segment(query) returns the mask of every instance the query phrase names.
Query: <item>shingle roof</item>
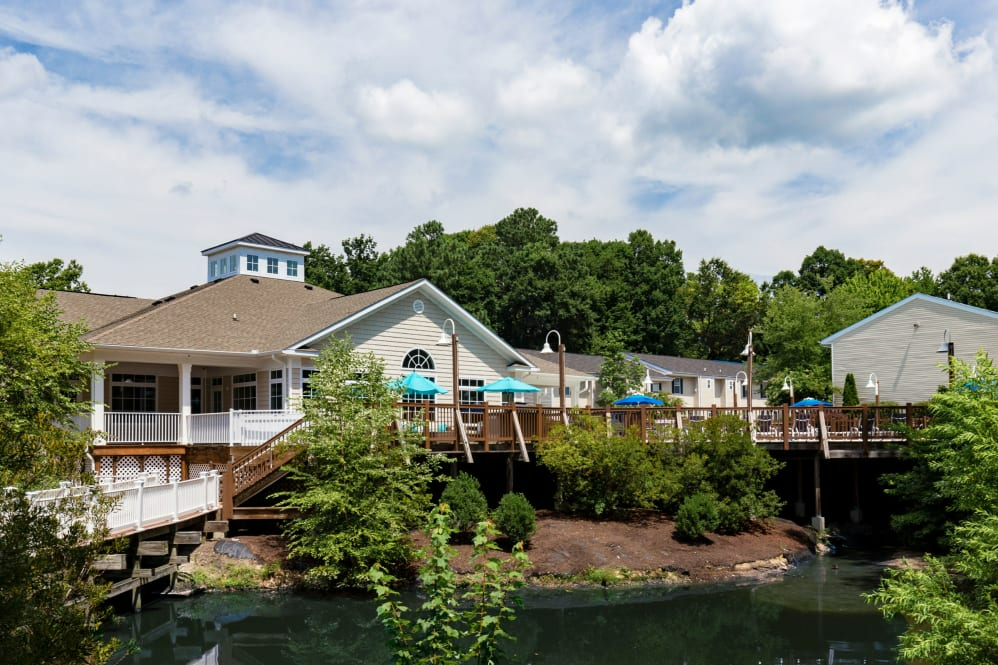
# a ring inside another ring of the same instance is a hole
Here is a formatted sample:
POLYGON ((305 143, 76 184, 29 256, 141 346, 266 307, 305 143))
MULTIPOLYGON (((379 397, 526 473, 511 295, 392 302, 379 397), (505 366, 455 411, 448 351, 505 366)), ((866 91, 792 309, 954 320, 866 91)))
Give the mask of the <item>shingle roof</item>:
MULTIPOLYGON (((602 357, 582 354, 565 353, 565 360, 566 372, 575 375, 597 377, 602 363, 602 357)), ((557 374, 559 370, 557 353, 543 354, 535 349, 520 349, 516 350, 537 367, 539 371, 548 374, 557 374)))
POLYGON ((76 323, 82 321, 86 324, 87 330, 91 331, 128 316, 150 305, 153 300, 123 296, 61 291, 54 291, 54 295, 64 321, 76 323))
POLYGON ((742 363, 734 362, 699 359, 648 354, 630 354, 634 357, 648 364, 665 369, 674 374, 692 376, 734 377, 743 367, 742 363))
POLYGON ((213 282, 150 303, 145 307, 88 333, 84 338, 96 345, 165 349, 206 350, 241 353, 273 351, 287 349, 334 323, 368 307, 409 285, 404 284, 348 297, 299 282, 241 275, 213 282))
POLYGON ((259 233, 253 233, 246 236, 233 240, 202 250, 202 254, 209 254, 221 248, 240 243, 271 247, 300 252, 307 253, 305 249, 299 246, 259 233))
POLYGON ((734 362, 698 359, 648 354, 626 354, 654 367, 663 369, 674 375, 735 378, 737 372, 743 369, 742 363, 734 362))

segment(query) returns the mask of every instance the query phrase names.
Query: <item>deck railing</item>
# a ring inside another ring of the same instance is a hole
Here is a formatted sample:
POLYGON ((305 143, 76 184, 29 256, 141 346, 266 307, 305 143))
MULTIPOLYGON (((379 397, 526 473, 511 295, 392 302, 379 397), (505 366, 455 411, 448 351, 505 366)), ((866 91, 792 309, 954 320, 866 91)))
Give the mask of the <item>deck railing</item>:
MULTIPOLYGON (((735 415, 752 423, 753 438, 757 443, 780 444, 788 448, 794 444, 818 442, 823 435, 832 441, 874 442, 900 440, 899 428, 921 429, 929 423, 926 406, 909 404, 904 406, 816 407, 765 406, 748 408, 710 407, 619 407, 566 409, 570 424, 586 416, 606 419, 610 431, 619 435, 635 427, 643 438, 669 435, 670 430, 721 415, 735 415), (824 415, 823 429, 819 413, 824 415)), ((259 410, 192 415, 188 421, 187 441, 182 441, 182 419, 180 414, 158 413, 105 413, 105 423, 108 443, 175 443, 260 446, 302 418, 298 412, 259 410)), ((542 441, 550 437, 552 429, 562 424, 561 411, 558 407, 497 405, 459 405, 460 416, 469 444, 476 444, 480 450, 504 449, 510 445, 542 441)), ((398 404, 398 428, 417 437, 426 447, 439 450, 451 445, 455 451, 463 448, 453 404, 419 403, 398 404)))
POLYGON ((157 485, 154 474, 144 474, 130 480, 91 486, 72 485, 68 483, 61 483, 59 488, 27 493, 32 504, 40 507, 51 506, 64 499, 85 497, 98 492, 111 498, 114 502, 107 516, 108 537, 176 522, 185 518, 214 511, 221 507, 221 477, 217 471, 201 472, 198 478, 157 485))

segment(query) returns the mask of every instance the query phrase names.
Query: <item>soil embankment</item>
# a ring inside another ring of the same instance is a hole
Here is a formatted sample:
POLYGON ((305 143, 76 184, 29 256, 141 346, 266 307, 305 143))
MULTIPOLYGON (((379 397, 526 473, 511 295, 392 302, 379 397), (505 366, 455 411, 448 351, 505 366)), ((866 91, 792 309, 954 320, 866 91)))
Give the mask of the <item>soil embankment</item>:
MULTIPOLYGON (((609 520, 594 521, 542 511, 538 515, 538 529, 527 552, 532 564, 527 573, 530 584, 556 584, 563 580, 584 581, 619 581, 658 579, 686 583, 714 583, 759 578, 777 574, 810 555, 813 546, 812 532, 789 521, 771 520, 748 532, 731 536, 711 534, 701 543, 687 543, 675 539, 673 522, 653 513, 637 515, 627 521, 609 520)), ((218 545, 219 541, 208 541, 198 548, 185 568, 197 579, 247 579, 237 568, 249 566, 259 572, 260 586, 273 588, 295 585, 295 576, 277 570, 287 554, 280 537, 248 535, 226 540, 238 542, 245 558, 232 557, 232 548, 218 545)), ((457 545, 452 565, 459 573, 470 570, 471 545, 457 545)), ((423 534, 413 534, 418 545, 426 542, 423 534)))

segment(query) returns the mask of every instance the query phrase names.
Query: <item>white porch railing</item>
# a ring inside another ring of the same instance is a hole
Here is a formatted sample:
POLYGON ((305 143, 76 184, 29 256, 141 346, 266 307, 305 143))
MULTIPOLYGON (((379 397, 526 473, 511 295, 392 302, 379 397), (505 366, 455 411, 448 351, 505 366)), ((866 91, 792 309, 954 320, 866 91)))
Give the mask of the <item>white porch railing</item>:
POLYGON ((140 531, 147 528, 176 522, 184 518, 211 512, 220 508, 221 477, 217 471, 201 472, 199 478, 154 485, 154 476, 144 475, 129 481, 93 486, 74 486, 64 483, 57 489, 32 492, 27 495, 34 504, 40 506, 49 505, 61 499, 89 494, 96 489, 117 500, 106 519, 110 537, 126 532, 140 531))
POLYGON ((181 413, 155 413, 115 412, 107 411, 104 415, 104 429, 109 443, 179 443, 181 428, 181 413))
POLYGON ((299 420, 303 415, 292 411, 234 411, 218 413, 196 414, 188 416, 187 441, 183 441, 183 416, 178 413, 154 413, 104 412, 104 429, 108 443, 156 444, 176 443, 257 446, 265 442, 299 420))

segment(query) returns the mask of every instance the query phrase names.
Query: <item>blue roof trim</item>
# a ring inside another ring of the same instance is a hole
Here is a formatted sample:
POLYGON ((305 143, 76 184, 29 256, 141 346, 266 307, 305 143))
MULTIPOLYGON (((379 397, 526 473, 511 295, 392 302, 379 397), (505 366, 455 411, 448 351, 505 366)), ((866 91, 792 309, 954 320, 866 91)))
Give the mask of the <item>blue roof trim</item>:
POLYGON ((821 340, 820 345, 829 346, 839 338, 881 317, 902 307, 910 302, 918 300, 950 307, 961 311, 984 316, 998 320, 998 312, 920 293, 916 293, 853 324, 821 340))

